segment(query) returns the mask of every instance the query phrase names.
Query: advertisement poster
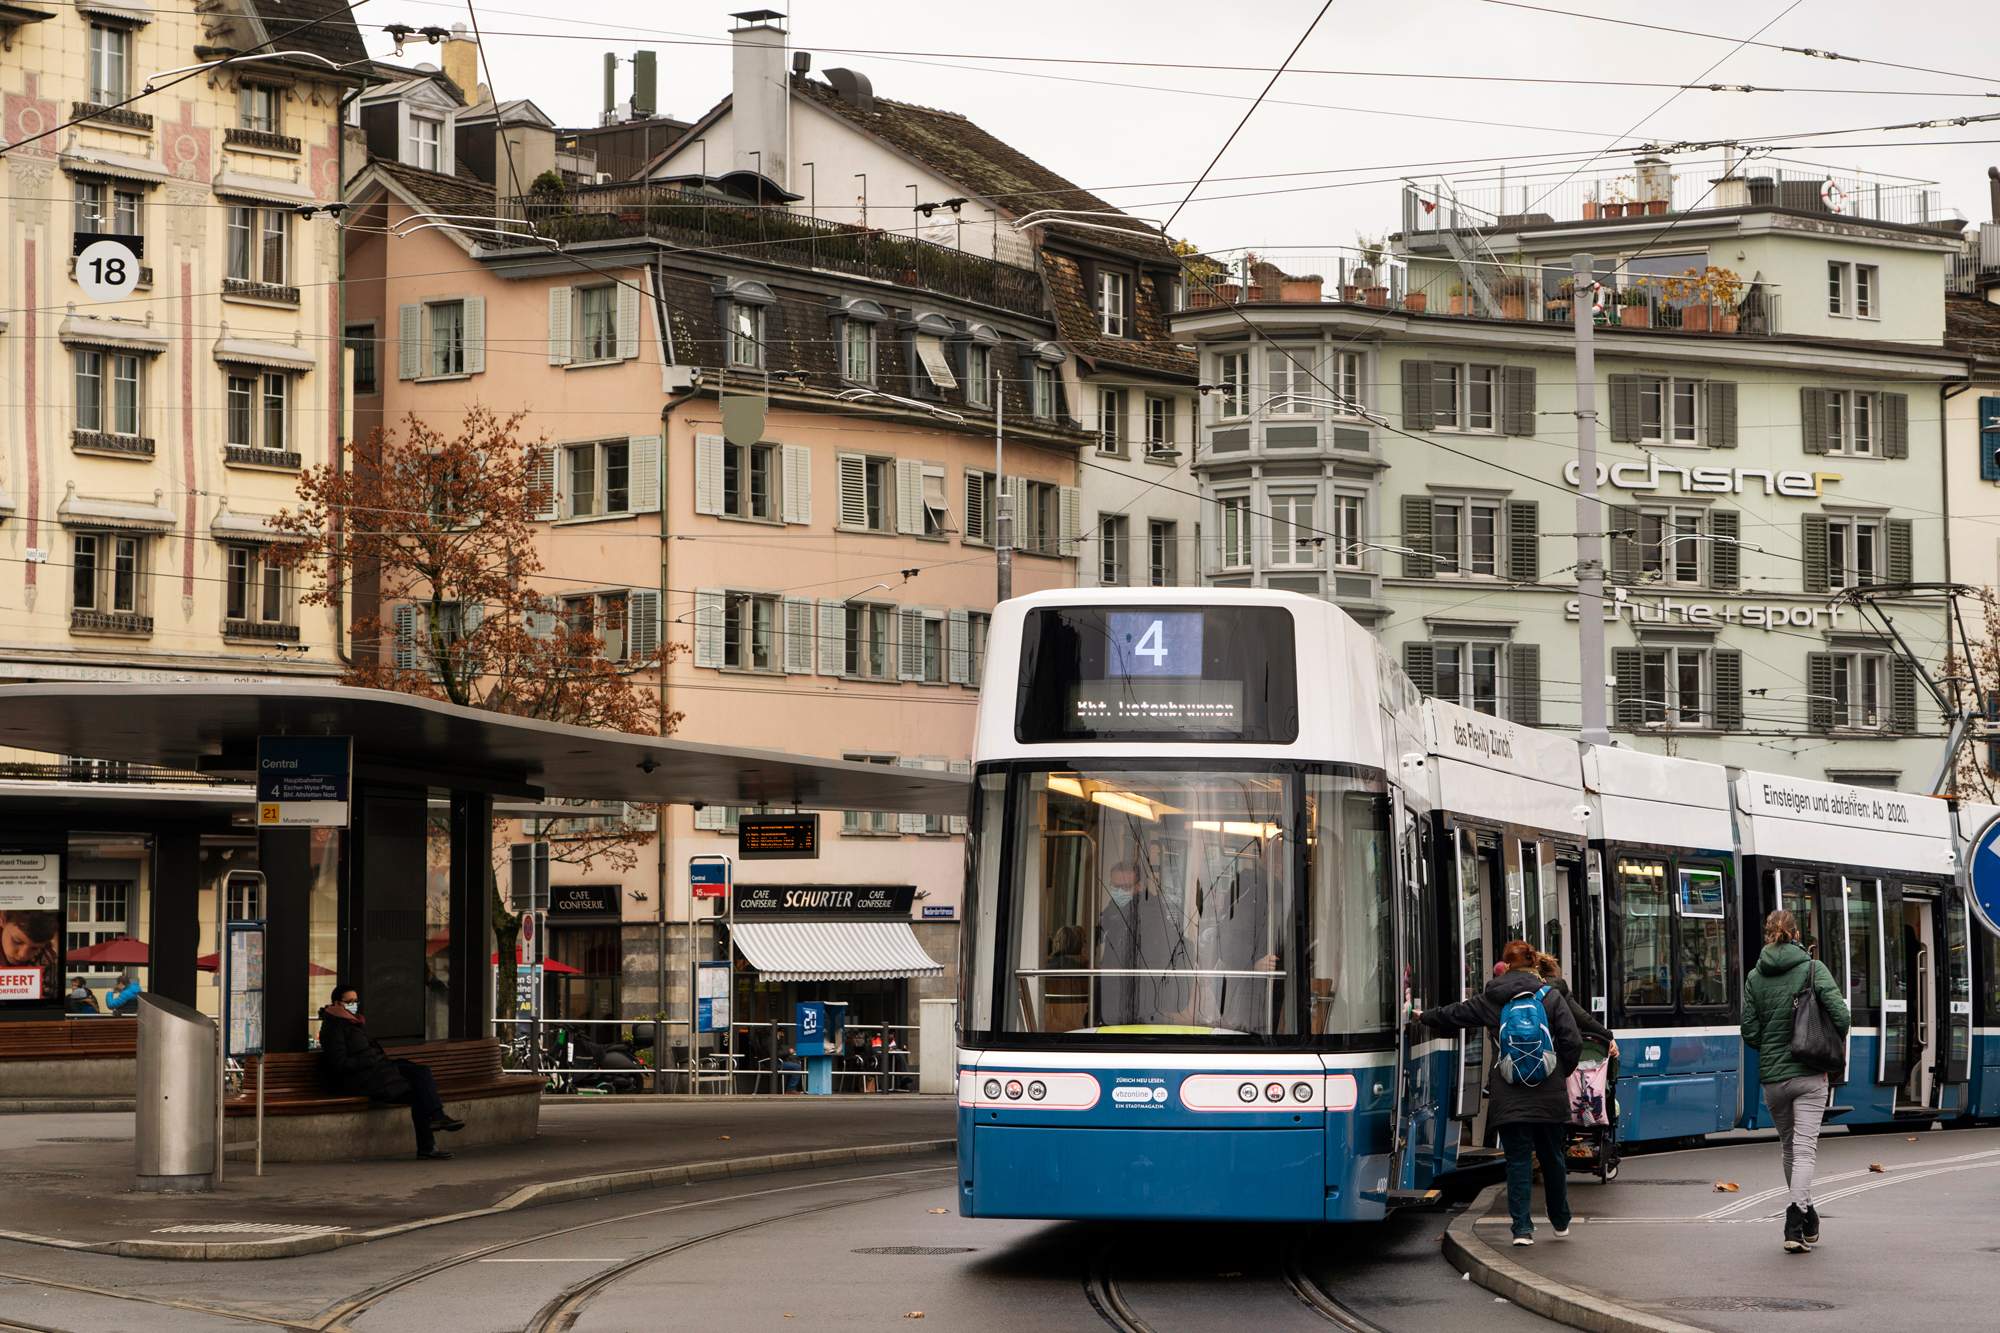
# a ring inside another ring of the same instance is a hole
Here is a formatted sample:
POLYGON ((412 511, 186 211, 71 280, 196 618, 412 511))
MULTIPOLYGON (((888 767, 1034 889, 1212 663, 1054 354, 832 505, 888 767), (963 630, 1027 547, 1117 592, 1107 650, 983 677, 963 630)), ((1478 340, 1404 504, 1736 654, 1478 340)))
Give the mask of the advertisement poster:
POLYGON ((697 1032, 704 1034, 728 1032, 730 1024, 730 965, 725 961, 704 961, 697 964, 697 1032))
POLYGON ((0 847, 0 1001, 54 1001, 60 991, 63 920, 61 889, 61 854, 54 850, 30 850, 0 847))

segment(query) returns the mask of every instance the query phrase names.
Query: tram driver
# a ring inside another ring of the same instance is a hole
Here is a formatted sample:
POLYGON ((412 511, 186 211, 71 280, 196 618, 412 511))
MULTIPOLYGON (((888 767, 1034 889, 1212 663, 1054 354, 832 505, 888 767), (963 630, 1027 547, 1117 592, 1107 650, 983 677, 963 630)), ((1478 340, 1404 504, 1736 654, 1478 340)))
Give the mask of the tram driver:
MULTIPOLYGON (((1261 860, 1261 848, 1249 850, 1228 861, 1222 874, 1206 890, 1201 907, 1200 954, 1202 968, 1223 972, 1279 973, 1285 926, 1282 913, 1273 909, 1271 876, 1261 860)), ((1223 976, 1204 983, 1199 1018, 1218 1028, 1234 1032, 1265 1033, 1277 1030, 1273 1019, 1282 1003, 1281 982, 1263 977, 1223 976)))
POLYGON ((1114 973, 1097 978, 1099 1000, 1097 1020, 1099 1027, 1179 1024, 1186 1022, 1190 1003, 1188 982, 1170 974, 1192 966, 1191 945, 1175 906, 1164 893, 1157 861, 1141 846, 1133 856, 1112 866, 1101 883, 1096 930, 1097 967, 1114 973))

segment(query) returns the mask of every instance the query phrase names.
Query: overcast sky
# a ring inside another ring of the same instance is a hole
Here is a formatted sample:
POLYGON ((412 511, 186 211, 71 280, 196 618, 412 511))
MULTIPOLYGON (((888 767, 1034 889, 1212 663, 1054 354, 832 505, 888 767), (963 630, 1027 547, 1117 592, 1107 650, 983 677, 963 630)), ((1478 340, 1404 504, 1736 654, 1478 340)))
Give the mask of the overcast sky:
MULTIPOLYGON (((1318 188, 1403 174, 1395 169, 1276 180, 1271 174, 1386 167, 1443 159, 1596 152, 1630 131, 1662 142, 1854 129, 1787 155, 1815 163, 1939 181, 1945 204, 1977 222, 1988 217, 1985 167, 1999 157, 2000 124, 1885 133, 1861 127, 1999 112, 2000 24, 1979 21, 1977 6, 1844 0, 1686 0, 1668 6, 1624 0, 1546 0, 1552 6, 1742 38, 1775 18, 1760 40, 1991 77, 1973 78, 1840 62, 1622 27, 1473 0, 1413 0, 1381 6, 1337 2, 1292 63, 1296 69, 1709 82, 1841 89, 1839 93, 1680 93, 1660 87, 1572 87, 1288 72, 1255 114, 1173 230, 1208 249, 1350 246, 1357 231, 1380 233, 1397 225, 1399 196, 1393 181, 1318 188), (1885 146, 1918 139, 1954 141, 1947 147, 1885 146)), ((1320 0, 1009 0, 1002 4, 944 6, 900 0, 772 0, 790 15, 795 47, 814 53, 814 71, 845 64, 869 75, 877 95, 959 111, 1044 164, 1134 212, 1164 220, 1269 78, 1268 72, 997 62, 995 56, 1047 56, 1275 67, 1318 11, 1320 0), (834 52, 834 46, 962 54, 960 59, 834 52)), ((661 110, 691 120, 729 91, 728 48, 667 42, 725 40, 733 5, 589 0, 531 14, 522 0, 477 7, 500 97, 529 97, 565 126, 596 122, 603 52, 658 51, 661 110)), ((381 0, 356 14, 364 28, 392 22, 447 25, 467 14, 463 0, 381 0)), ((1610 176, 1629 169, 1629 152, 1585 169, 1610 176)), ((386 55, 388 40, 372 30, 370 48, 386 55)), ((436 59, 419 46, 408 59, 436 59)))

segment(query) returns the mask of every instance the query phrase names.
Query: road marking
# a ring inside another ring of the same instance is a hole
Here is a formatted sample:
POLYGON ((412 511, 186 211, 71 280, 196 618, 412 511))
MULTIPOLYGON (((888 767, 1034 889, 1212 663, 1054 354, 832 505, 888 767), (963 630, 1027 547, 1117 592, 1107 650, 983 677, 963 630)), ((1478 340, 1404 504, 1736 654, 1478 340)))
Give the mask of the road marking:
MULTIPOLYGON (((1888 1175, 1906 1174, 1919 1168, 1946 1167, 2000 1157, 2000 1148, 1956 1156, 1901 1163, 1889 1167, 1888 1175)), ((1750 1195, 1705 1214, 1705 1218, 1718 1219, 1788 1194, 1790 1187, 1781 1186, 1750 1195)), ((1818 1177, 1814 1184, 1830 1184, 1841 1181, 1862 1178, 1873 1173, 1866 1168, 1818 1177)))

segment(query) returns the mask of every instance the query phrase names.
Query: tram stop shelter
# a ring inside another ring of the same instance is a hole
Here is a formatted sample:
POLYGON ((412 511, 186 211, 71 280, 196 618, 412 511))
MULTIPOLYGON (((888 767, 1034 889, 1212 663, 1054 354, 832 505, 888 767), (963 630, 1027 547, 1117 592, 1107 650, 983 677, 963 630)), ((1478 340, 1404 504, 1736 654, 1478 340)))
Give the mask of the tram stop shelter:
MULTIPOLYGON (((495 802, 562 800, 963 814, 969 783, 963 775, 831 760, 563 725, 441 703, 405 694, 328 685, 40 683, 0 687, 0 747, 162 767, 245 784, 253 778, 260 737, 348 737, 353 741, 349 824, 330 849, 326 828, 262 828, 255 833, 265 889, 265 1047, 272 1052, 303 1052, 324 969, 312 968, 311 890, 335 876, 337 970, 366 994, 371 1029, 388 1038, 423 1035, 427 955, 445 987, 447 1040, 483 1037, 493 1013, 490 880, 495 802), (429 811, 435 795, 449 805, 448 933, 441 951, 426 923, 429 811)), ((192 1004, 200 941, 198 860, 201 836, 225 813, 216 797, 184 796, 179 819, 173 798, 144 804, 155 836, 149 991, 192 1004)), ((74 790, 54 787, 0 793, 0 841, 61 834, 80 813, 74 790)))

